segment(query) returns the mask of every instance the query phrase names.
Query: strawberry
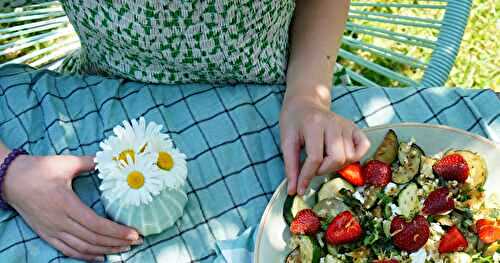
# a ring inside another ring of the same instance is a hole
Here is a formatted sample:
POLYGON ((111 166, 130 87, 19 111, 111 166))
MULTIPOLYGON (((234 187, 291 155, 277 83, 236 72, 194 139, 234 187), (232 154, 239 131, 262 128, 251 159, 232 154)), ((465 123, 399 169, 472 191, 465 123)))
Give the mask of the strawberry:
POLYGON ((467 163, 465 159, 461 155, 457 154, 451 154, 445 156, 440 160, 435 163, 432 168, 434 173, 439 176, 447 180, 455 180, 461 182, 465 182, 468 176, 469 172, 469 168, 467 163))
POLYGON ((487 244, 500 240, 500 226, 497 225, 494 221, 486 219, 481 219, 476 222, 476 232, 478 233, 479 239, 483 242, 487 244))
POLYGON ((447 187, 442 187, 431 192, 428 196, 424 203, 424 206, 422 210, 423 214, 432 215, 442 214, 451 210, 455 207, 453 198, 452 198, 450 193, 447 187))
POLYGON ((312 209, 304 209, 297 213, 297 214, 291 223, 290 228, 290 232, 294 234, 311 235, 318 233, 321 228, 321 224, 320 220, 313 211, 312 209))
POLYGON ((373 263, 399 263, 399 261, 395 259, 385 259, 381 260, 374 260, 373 263))
POLYGON ((327 242, 333 245, 337 245, 344 244, 352 242, 356 240, 362 236, 362 229, 357 219, 353 217, 352 213, 348 211, 344 211, 336 216, 329 225, 326 231, 325 236, 327 242))
POLYGON ((340 170, 338 172, 339 175, 350 183, 356 186, 361 186, 365 184, 364 179, 362 176, 362 168, 359 162, 355 162, 357 163, 353 163, 346 166, 340 170))
POLYGON ((460 231, 456 226, 452 226, 442 237, 440 241, 438 249, 439 253, 443 254, 444 253, 449 253, 459 251, 465 249, 468 245, 468 243, 460 231))
POLYGON ((362 173, 366 183, 372 185, 382 187, 386 185, 391 181, 392 177, 392 171, 390 165, 380 161, 376 160, 369 160, 363 167, 362 173))
POLYGON ((390 231, 394 245, 403 250, 409 252, 414 252, 424 246, 428 239, 430 234, 428 222, 425 217, 421 215, 417 215, 412 221, 406 221, 404 217, 400 216, 394 217, 391 223, 390 231))

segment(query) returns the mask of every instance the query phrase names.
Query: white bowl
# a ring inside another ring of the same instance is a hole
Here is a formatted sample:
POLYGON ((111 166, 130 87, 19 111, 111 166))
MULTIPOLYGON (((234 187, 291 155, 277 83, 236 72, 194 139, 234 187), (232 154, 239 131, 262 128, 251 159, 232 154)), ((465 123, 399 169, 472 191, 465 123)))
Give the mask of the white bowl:
MULTIPOLYGON (((414 123, 402 123, 372 127, 364 130, 373 145, 366 156, 371 156, 379 145, 388 129, 393 129, 402 141, 407 140, 413 137, 418 145, 425 151, 426 155, 431 155, 451 149, 467 149, 479 153, 486 160, 489 174, 485 187, 487 195, 493 193, 498 194, 500 188, 494 185, 500 185, 500 145, 477 135, 461 130, 445 126, 414 123)), ((283 218, 282 214, 283 204, 287 195, 286 186, 286 179, 278 187, 268 205, 261 219, 258 231, 254 255, 254 263, 283 262, 288 252, 286 245, 286 241, 291 237, 286 223, 283 218)), ((318 188, 324 178, 320 176, 314 179, 311 184, 312 189, 318 188)))

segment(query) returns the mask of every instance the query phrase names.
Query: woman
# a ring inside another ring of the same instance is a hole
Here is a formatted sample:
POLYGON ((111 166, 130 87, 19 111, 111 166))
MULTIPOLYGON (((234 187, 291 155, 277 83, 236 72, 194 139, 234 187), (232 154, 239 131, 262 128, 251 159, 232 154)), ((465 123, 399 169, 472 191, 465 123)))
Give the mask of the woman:
MULTIPOLYGON (((82 49, 64 62, 63 70, 72 72, 105 74, 144 82, 169 84, 201 82, 218 83, 237 83, 286 84, 287 87, 280 117, 281 141, 285 164, 289 194, 303 194, 310 181, 315 175, 337 170, 347 163, 359 160, 370 146, 367 138, 353 123, 331 112, 331 97, 330 90, 335 62, 348 9, 349 0, 335 1, 328 0, 236 1, 217 0, 203 1, 149 1, 126 0, 116 2, 91 0, 87 1, 65 0, 62 4, 82 42, 82 49), (299 156, 302 146, 307 154, 305 161, 300 167, 299 156)), ((133 230, 99 217, 79 200, 71 188, 71 181, 78 173, 94 169, 92 157, 60 156, 23 156, 16 159, 8 168, 2 188, 3 197, 43 239, 68 256, 86 260, 104 260, 103 255, 128 250, 130 245, 141 243, 139 235, 133 230)), ((0 144, 0 161, 11 151, 0 144)), ((5 0, 4 7, 13 4, 5 0)))

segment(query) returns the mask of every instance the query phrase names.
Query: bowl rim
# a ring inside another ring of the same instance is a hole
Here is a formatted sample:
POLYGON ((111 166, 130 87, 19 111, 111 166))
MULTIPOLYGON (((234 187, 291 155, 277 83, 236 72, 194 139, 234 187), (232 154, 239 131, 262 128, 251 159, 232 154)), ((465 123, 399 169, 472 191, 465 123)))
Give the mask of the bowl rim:
MULTIPOLYGON (((475 134, 461 129, 444 125, 436 124, 432 124, 409 122, 404 123, 398 123, 378 125, 361 129, 365 132, 375 131, 377 130, 393 128, 400 128, 398 127, 406 128, 410 127, 439 129, 461 134, 466 136, 471 137, 471 139, 477 140, 490 145, 496 149, 500 151, 500 143, 497 143, 480 135, 475 134)), ((259 222, 258 230, 256 238, 256 242, 255 247, 253 254, 253 263, 260 263, 257 256, 260 249, 262 238, 264 226, 268 223, 267 221, 269 218, 268 214, 270 213, 271 209, 278 198, 278 194, 287 182, 286 176, 281 183, 277 187, 272 197, 268 203, 264 212, 259 222)))

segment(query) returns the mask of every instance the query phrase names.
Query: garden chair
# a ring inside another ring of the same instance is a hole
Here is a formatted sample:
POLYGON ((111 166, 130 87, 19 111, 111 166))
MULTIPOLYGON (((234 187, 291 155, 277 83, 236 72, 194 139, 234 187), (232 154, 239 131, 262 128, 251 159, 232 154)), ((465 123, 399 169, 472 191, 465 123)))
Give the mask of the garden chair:
MULTIPOLYGON (((468 19, 471 4, 471 0, 400 0, 396 1, 378 0, 353 0, 339 56, 338 72, 345 72, 356 85, 375 86, 441 86, 445 84, 456 57, 468 19)), ((53 69, 59 65, 64 57, 79 48, 79 40, 68 21, 60 4, 56 1, 40 4, 25 6, 0 14, 0 65, 11 63, 25 63, 35 67, 45 67, 53 69)))

